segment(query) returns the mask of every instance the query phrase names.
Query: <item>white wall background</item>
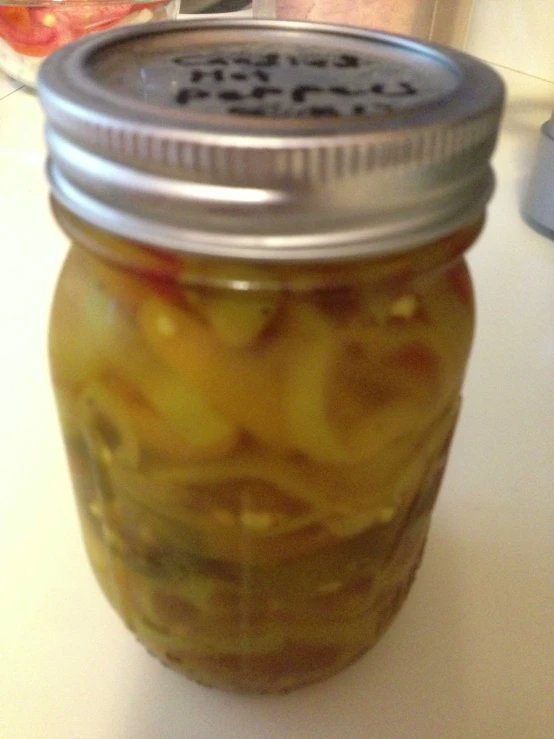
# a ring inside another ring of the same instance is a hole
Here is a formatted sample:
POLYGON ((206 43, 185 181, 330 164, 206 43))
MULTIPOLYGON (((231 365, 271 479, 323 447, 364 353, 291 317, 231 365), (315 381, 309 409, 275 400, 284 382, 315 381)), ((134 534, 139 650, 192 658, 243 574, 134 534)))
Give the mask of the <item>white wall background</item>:
MULTIPOLYGON (((485 60, 554 82, 554 0, 436 0, 442 8, 441 18, 446 17, 446 27, 443 29, 450 38, 454 29, 448 27, 448 17, 458 3, 471 5, 468 28, 455 42, 459 44, 465 35, 465 43, 460 44, 467 51, 485 60)), ((249 0, 254 3, 260 16, 274 17, 276 0, 249 0)), ((183 10, 193 4, 199 6, 217 2, 217 0, 183 0, 183 10)), ((288 5, 302 9, 310 6, 309 0, 288 0, 288 5)), ((238 0, 220 0, 219 9, 225 8, 225 1, 234 9, 238 0)), ((352 0, 335 0, 333 6, 349 7, 352 0)), ((406 3, 424 3, 431 4, 433 0, 405 0, 406 3)), ((465 22, 465 11, 458 15, 465 22)), ((448 42, 440 37, 439 41, 448 42)))
POLYGON ((545 79, 554 81, 554 0, 473 0, 473 7, 468 29, 465 50, 487 61, 545 79))

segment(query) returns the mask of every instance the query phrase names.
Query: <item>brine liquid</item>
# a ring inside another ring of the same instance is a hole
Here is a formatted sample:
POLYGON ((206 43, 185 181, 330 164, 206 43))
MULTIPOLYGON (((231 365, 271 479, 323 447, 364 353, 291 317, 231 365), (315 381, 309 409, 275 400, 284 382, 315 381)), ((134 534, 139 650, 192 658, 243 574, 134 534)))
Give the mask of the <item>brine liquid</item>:
MULTIPOLYGON (((467 269, 460 257, 430 274, 405 271, 382 284, 328 284, 329 267, 319 287, 299 288, 295 282, 269 287, 270 267, 247 268, 242 284, 196 286, 179 258, 143 251, 143 265, 134 273, 81 247, 74 247, 67 261, 54 304, 51 334, 52 370, 88 554, 103 591, 141 642, 164 662, 203 683, 230 689, 261 692, 291 689, 335 673, 371 646, 391 621, 406 596, 421 557, 458 410, 460 388, 472 337, 473 301, 467 269)), ((449 241, 436 249, 454 249, 449 241)))

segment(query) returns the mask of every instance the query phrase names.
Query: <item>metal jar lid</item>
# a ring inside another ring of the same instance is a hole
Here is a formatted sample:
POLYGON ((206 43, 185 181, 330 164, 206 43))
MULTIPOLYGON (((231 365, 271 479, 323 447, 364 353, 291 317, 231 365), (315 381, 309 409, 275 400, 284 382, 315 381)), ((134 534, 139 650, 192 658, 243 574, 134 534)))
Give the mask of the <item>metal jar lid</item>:
POLYGON ((403 37, 345 26, 285 21, 204 19, 130 27, 92 36, 58 50, 43 64, 39 78, 39 94, 46 113, 50 181, 55 198, 78 216, 111 232, 164 247, 206 255, 275 260, 321 260, 385 254, 410 248, 444 235, 480 216, 491 193, 493 179, 489 161, 496 141, 503 98, 503 83, 492 69, 465 54, 403 37))

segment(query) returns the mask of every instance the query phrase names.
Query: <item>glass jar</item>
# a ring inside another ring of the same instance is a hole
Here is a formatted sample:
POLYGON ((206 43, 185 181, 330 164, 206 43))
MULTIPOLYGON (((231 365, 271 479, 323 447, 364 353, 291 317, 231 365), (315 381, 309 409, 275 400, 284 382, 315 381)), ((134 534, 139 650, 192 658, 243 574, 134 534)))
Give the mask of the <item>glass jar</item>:
POLYGON ((59 282, 52 312, 50 339, 52 373, 88 556, 105 595, 140 641, 165 663, 204 684, 240 691, 277 692, 321 680, 346 666, 374 644, 403 604, 420 561, 458 413, 461 387, 473 336, 474 296, 464 254, 479 233, 491 187, 489 158, 496 139, 503 87, 494 72, 472 59, 382 34, 310 24, 222 21, 169 24, 148 36, 140 29, 113 32, 55 54, 42 69, 39 90, 48 120, 49 168, 56 218, 73 243, 59 282), (367 92, 345 102, 344 90, 356 90, 362 74, 367 92))

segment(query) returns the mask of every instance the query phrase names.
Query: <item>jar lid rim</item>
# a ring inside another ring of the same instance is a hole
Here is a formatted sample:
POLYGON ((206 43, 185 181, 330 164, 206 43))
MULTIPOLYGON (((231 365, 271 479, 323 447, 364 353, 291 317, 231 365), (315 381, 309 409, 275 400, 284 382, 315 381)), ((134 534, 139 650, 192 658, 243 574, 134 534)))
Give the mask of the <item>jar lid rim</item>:
POLYGON ((503 83, 492 69, 463 53, 392 34, 342 26, 306 22, 229 19, 198 19, 119 29, 62 48, 45 62, 39 76, 39 94, 46 113, 52 193, 67 207, 95 224, 126 235, 147 225, 155 244, 193 250, 205 249, 218 256, 248 253, 251 258, 281 259, 293 252, 298 259, 335 259, 337 250, 378 255, 404 247, 415 225, 429 236, 443 235, 481 211, 491 192, 490 157, 495 145, 503 101, 503 83), (106 216, 112 208, 121 211, 121 219, 106 216))

